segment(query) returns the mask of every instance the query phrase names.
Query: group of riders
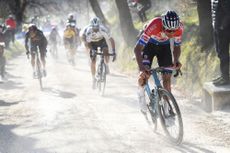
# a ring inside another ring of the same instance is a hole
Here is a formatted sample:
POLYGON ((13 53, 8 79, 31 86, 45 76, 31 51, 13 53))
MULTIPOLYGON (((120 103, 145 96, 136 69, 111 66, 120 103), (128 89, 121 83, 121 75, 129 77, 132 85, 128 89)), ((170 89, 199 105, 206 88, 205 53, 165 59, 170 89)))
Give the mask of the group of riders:
MULTIPOLYGON (((174 11, 167 11, 166 13, 159 17, 154 18, 144 26, 141 32, 138 37, 138 40, 134 48, 134 51, 139 69, 140 73, 138 79, 139 92, 138 93, 139 101, 142 113, 146 113, 147 109, 146 104, 144 93, 144 86, 150 75, 149 69, 151 68, 152 62, 156 55, 158 64, 161 67, 173 67, 176 69, 180 69, 181 65, 179 59, 181 51, 181 43, 183 31, 183 25, 180 21, 178 14, 174 11)), ((113 54, 112 62, 116 60, 116 51, 114 39, 111 36, 107 27, 102 24, 101 20, 97 17, 92 18, 89 24, 84 29, 80 30, 76 28, 76 21, 73 15, 70 15, 68 18, 65 29, 63 33, 63 42, 65 48, 69 54, 69 61, 74 56, 76 52, 76 48, 79 44, 79 37, 84 45, 91 60, 90 69, 91 67, 92 81, 92 85, 95 89, 95 76, 96 58, 93 52, 100 47, 105 56, 105 63, 106 63, 108 68, 109 56, 105 55, 109 53, 109 47, 113 54)), ((29 27, 27 32, 25 36, 25 42, 26 54, 31 56, 31 63, 34 71, 33 74, 34 78, 36 76, 36 72, 34 67, 35 63, 35 52, 39 50, 40 54, 40 58, 42 62, 42 71, 44 76, 48 75, 47 74, 46 69, 46 60, 45 60, 47 49, 48 41, 46 37, 42 31, 38 29, 36 25, 32 24, 29 27)), ((49 44, 54 44, 56 45, 60 42, 61 38, 58 32, 57 27, 53 27, 51 32, 49 36, 49 44)), ((162 74, 163 85, 166 90, 171 91, 171 74, 169 73, 162 74)))

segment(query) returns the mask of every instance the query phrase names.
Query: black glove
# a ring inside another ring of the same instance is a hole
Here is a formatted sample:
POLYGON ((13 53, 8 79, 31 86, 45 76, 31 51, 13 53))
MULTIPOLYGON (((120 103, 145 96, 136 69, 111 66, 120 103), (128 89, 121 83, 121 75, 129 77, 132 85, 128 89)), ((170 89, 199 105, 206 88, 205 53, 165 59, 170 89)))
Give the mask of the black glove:
POLYGON ((28 56, 30 52, 28 50, 26 53, 27 57, 28 56))
POLYGON ((112 62, 114 62, 116 59, 116 53, 113 54, 112 62))

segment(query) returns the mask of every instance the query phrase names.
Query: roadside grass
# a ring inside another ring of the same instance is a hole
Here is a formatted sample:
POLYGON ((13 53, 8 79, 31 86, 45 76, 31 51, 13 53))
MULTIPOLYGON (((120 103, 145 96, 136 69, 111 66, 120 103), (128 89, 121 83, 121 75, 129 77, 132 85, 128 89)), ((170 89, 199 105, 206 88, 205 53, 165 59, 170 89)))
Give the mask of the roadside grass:
POLYGON ((10 48, 8 49, 5 48, 5 53, 4 53, 6 57, 7 60, 11 59, 23 53, 24 52, 25 52, 24 46, 18 41, 15 41, 14 45, 13 43, 10 44, 10 48))

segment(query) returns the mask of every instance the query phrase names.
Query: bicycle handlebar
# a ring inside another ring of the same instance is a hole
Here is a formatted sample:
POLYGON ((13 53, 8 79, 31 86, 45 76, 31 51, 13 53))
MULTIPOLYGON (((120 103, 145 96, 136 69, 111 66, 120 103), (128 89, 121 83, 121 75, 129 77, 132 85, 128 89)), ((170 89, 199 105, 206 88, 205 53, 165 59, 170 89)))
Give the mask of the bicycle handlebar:
POLYGON ((91 54, 98 55, 110 56, 114 56, 116 54, 112 53, 114 54, 108 53, 97 52, 96 50, 92 50, 93 53, 91 54))
POLYGON ((174 73, 174 72, 176 73, 172 76, 177 77, 179 75, 183 76, 182 75, 182 71, 180 69, 176 69, 172 67, 156 67, 158 68, 153 68, 149 70, 152 74, 153 72, 162 73, 174 73))

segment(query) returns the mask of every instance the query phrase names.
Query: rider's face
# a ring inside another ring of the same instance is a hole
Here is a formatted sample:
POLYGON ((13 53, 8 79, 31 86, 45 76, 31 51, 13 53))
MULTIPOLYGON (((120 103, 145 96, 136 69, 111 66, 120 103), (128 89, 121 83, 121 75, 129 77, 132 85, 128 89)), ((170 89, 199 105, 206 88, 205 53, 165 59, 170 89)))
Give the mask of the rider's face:
POLYGON ((98 32, 99 31, 99 27, 93 27, 92 30, 93 28, 93 32, 98 32))
POLYGON ((172 30, 164 29, 164 33, 170 38, 172 38, 176 31, 177 30, 172 30))

